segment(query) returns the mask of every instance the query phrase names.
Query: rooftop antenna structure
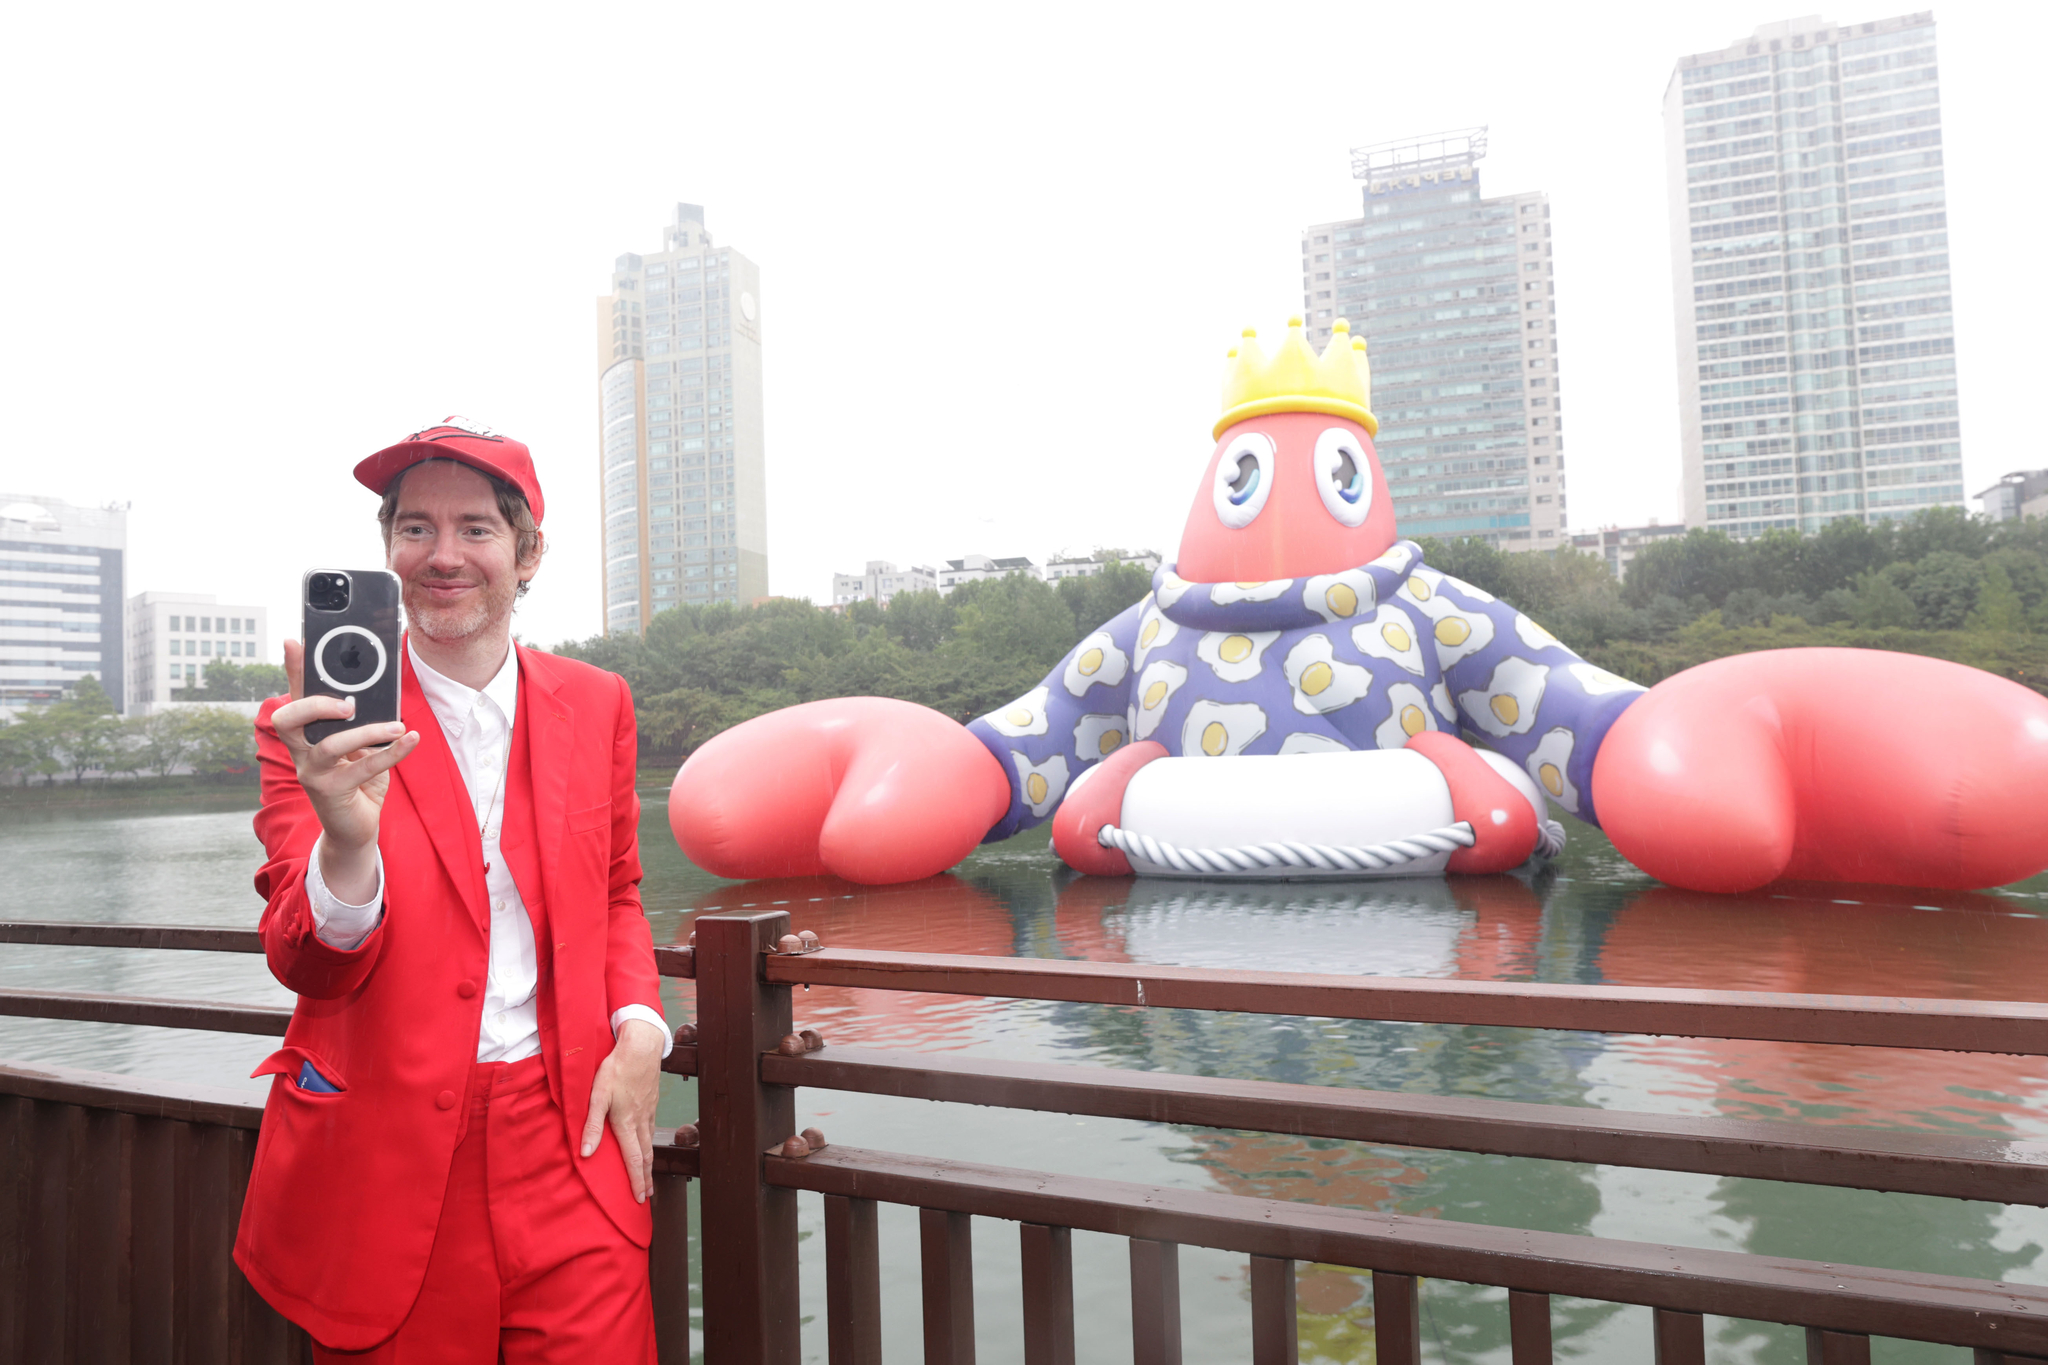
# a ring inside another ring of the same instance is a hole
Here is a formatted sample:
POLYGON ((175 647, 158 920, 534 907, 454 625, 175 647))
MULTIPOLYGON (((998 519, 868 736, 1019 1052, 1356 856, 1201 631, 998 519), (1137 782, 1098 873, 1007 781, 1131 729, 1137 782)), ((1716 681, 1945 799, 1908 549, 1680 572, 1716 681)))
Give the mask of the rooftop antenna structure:
POLYGON ((1415 137, 1407 137, 1350 149, 1353 177, 1359 180, 1380 179, 1475 163, 1486 155, 1488 126, 1481 125, 1415 137))

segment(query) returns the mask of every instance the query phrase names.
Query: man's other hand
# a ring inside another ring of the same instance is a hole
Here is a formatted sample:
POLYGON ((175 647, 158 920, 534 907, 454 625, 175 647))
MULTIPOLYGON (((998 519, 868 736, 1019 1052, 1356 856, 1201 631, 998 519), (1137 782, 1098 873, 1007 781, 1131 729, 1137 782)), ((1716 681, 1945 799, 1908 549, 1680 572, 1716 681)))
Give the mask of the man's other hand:
POLYGON ((623 1022, 612 1051, 597 1069, 580 1154, 587 1159, 597 1150, 607 1118, 619 1145, 635 1199, 644 1203, 651 1192, 653 1135, 659 1095, 660 1061, 666 1040, 656 1026, 644 1019, 629 1019, 623 1022))

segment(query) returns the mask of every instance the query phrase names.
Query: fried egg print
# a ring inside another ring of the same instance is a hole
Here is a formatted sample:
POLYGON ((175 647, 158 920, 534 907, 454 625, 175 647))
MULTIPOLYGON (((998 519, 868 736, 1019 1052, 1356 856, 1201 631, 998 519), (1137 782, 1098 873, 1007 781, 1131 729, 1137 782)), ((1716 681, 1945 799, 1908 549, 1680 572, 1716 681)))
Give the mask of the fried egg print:
POLYGON ((1351 752, 1353 746, 1331 736, 1304 731, 1291 734, 1283 741, 1278 752, 1282 755, 1351 752))
POLYGON ((1158 660, 1148 664, 1141 674, 1135 687, 1129 709, 1131 738, 1143 740, 1150 737, 1164 715, 1173 695, 1186 681, 1189 672, 1184 666, 1165 660, 1158 660))
POLYGON ((1041 764, 1032 764, 1027 756, 1012 750, 1011 757, 1018 772, 1020 789, 1025 804, 1034 818, 1043 818, 1056 806, 1065 792, 1069 778, 1069 770, 1065 754, 1056 754, 1041 764))
POLYGON ((1517 613, 1514 624, 1517 635, 1526 646, 1532 649, 1540 649, 1558 645, 1562 643, 1549 631, 1523 614, 1517 613))
POLYGON ((1575 741, 1574 732, 1561 727, 1548 730, 1526 760, 1527 769, 1542 791, 1575 815, 1579 810, 1579 793, 1567 776, 1575 741))
POLYGON ((1312 576, 1306 580, 1302 595, 1303 606, 1329 623, 1352 619, 1373 609, 1377 599, 1377 590, 1372 576, 1361 568, 1336 574, 1312 576))
POLYGON ((1225 605, 1243 602, 1263 602, 1275 600, 1287 591, 1296 580, 1290 579, 1242 583, 1237 582, 1216 584, 1211 587, 1210 600, 1217 605, 1225 605))
POLYGON ((1248 681, 1258 676, 1262 669, 1264 651, 1280 636, 1281 632, 1218 632, 1206 632, 1197 643, 1196 654, 1222 681, 1236 683, 1248 681))
POLYGON ((1446 683, 1440 679, 1433 686, 1430 692, 1430 699, 1438 714, 1446 722, 1456 724, 1456 712, 1446 683))
POLYGON ((984 717, 988 724, 999 733, 1008 737, 1040 736, 1047 733, 1048 725, 1047 715, 1048 687, 1041 685, 1011 703, 984 717))
POLYGON ((1142 617, 1136 643, 1135 660, 1138 667, 1143 668, 1152 650, 1163 646, 1170 642, 1179 634, 1180 626, 1162 614, 1156 606, 1148 608, 1142 617))
POLYGON ((1074 730, 1074 752, 1077 759, 1085 764, 1094 762, 1114 752, 1126 742, 1128 731, 1128 719, 1122 715, 1089 714, 1081 717, 1074 730))
POLYGON ((1370 691, 1372 678, 1370 670, 1363 666, 1335 660, 1332 641, 1321 633, 1309 633, 1295 644, 1284 659, 1283 670, 1291 691, 1294 710, 1305 715, 1325 714, 1353 704, 1370 691))
POLYGON ((1433 585, 1425 577, 1426 571, 1418 571, 1407 580, 1402 590, 1432 622, 1430 630, 1439 665, 1447 669, 1490 644, 1496 634, 1493 619, 1482 612, 1464 609, 1443 589, 1445 581, 1441 575, 1427 575, 1438 580, 1433 585))
POLYGON ((1169 568, 1161 575, 1156 592, 1156 605, 1160 608, 1168 608, 1176 604, 1194 585, 1169 568))
POLYGON ((1568 665, 1568 670, 1589 696, 1598 696, 1621 691, 1642 691, 1640 685, 1633 683, 1595 665, 1579 662, 1568 665))
POLYGON ((1366 567, 1381 569, 1397 574, 1405 574, 1415 557, 1406 546, 1398 543, 1366 567))
POLYGON ((1387 693, 1391 708, 1388 718, 1376 728, 1375 737, 1376 746, 1383 749, 1402 748, 1413 735, 1436 728, 1428 712, 1427 701, 1421 689, 1413 683, 1400 682, 1389 686, 1387 693))
POLYGON ((1407 612, 1391 604, 1380 606, 1371 619, 1353 627, 1352 642, 1361 653, 1393 662, 1404 670, 1418 677, 1424 674, 1426 666, 1415 624, 1407 612))
POLYGON ((1099 685, 1114 687, 1121 684, 1129 669, 1129 657, 1118 647, 1108 631, 1096 631, 1081 641, 1065 664, 1062 681, 1066 690, 1075 697, 1083 696, 1089 688, 1099 685))
POLYGON ((1196 702, 1190 709, 1183 727, 1181 751, 1182 756, 1232 756, 1240 754, 1246 746, 1263 735, 1267 728, 1267 718, 1263 709, 1255 703, 1221 703, 1205 699, 1196 702))
POLYGON ((1459 707, 1479 730, 1496 738, 1525 733, 1533 726, 1550 672, 1545 666, 1522 658, 1510 656, 1496 666, 1486 688, 1465 691, 1458 696, 1459 707))
POLYGON ((1494 596, 1464 581, 1451 576, 1430 571, 1438 591, 1448 587, 1458 595, 1474 601, 1485 603, 1492 603, 1498 600, 1494 596))

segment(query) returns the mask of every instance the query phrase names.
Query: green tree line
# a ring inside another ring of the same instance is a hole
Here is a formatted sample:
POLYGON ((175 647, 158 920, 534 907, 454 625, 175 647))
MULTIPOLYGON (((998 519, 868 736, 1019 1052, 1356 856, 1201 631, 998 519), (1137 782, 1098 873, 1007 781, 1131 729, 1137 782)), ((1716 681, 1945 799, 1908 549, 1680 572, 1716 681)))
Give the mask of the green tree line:
MULTIPOLYGON (((1505 553, 1478 539, 1422 542, 1427 561, 1515 605, 1594 662, 1646 686, 1706 660, 1760 649, 1823 645, 1887 649, 1950 658, 2048 692, 2048 522, 1994 523, 1945 508, 1877 527, 1838 521, 1812 537, 1777 532, 1742 543, 1703 529, 1645 548, 1619 583, 1603 559, 1568 548, 1549 553, 1505 553)), ((665 757, 684 756, 723 729, 782 706, 830 697, 876 694, 923 703, 965 722, 1032 688, 1077 641, 1149 591, 1149 574, 1120 564, 1095 577, 1050 582, 1019 576, 964 584, 950 594, 899 594, 885 607, 863 601, 840 613, 781 598, 746 607, 684 606, 656 615, 644 636, 598 637, 555 650, 624 675, 633 687, 644 752, 665 757)))
MULTIPOLYGON (((27 783, 39 778, 46 784, 64 775, 77 782, 93 772, 102 775, 147 773, 164 778, 184 768, 212 780, 231 780, 253 775, 255 759, 254 732, 250 720, 239 712, 219 706, 183 707, 122 719, 95 677, 88 674, 63 700, 45 707, 26 709, 10 723, 0 724, 0 778, 27 783)), ((282 669, 276 669, 278 690, 282 690, 282 669)))

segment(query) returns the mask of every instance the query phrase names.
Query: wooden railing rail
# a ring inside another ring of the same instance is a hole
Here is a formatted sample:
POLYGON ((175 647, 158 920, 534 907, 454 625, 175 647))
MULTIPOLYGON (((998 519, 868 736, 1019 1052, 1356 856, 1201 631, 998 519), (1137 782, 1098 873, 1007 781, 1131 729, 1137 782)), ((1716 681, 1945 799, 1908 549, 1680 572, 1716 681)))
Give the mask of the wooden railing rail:
POLYGON ((765 980, 775 985, 820 985, 1127 1006, 1454 1025, 1474 1025, 2048 1056, 2048 1003, 1849 996, 1425 978, 1346 977, 1326 974, 1232 971, 1150 965, 832 949, 770 957, 764 963, 765 980))
POLYGON ((2048 1143, 1654 1115, 836 1047, 806 1052, 792 1039, 792 986, 813 985, 1284 1015, 2048 1055, 2048 1005, 1213 971, 1141 965, 853 951, 780 952, 787 914, 700 915, 685 967, 697 978, 708 1241, 740 1230, 712 1208, 721 1185, 756 1183, 757 1195, 727 1189, 720 1213, 760 1212, 758 1241, 705 1276, 707 1358, 782 1364, 797 1358, 795 1212, 776 1200, 800 1188, 825 1197, 828 1348, 832 1365, 871 1365, 881 1359, 877 1202, 919 1208, 927 1365, 965 1365, 973 1359, 972 1217, 1002 1218, 1020 1225, 1027 1365, 1064 1365, 1074 1359, 1071 1228, 1125 1236, 1131 1265, 1134 1359, 1144 1365, 1179 1365, 1178 1251, 1183 1242, 1249 1255, 1255 1365, 1295 1365, 1294 1264, 1302 1260, 1359 1267, 1371 1273, 1378 1359, 1412 1365, 1420 1361, 1422 1277, 1504 1286, 1514 1365, 1551 1362, 1551 1294, 1648 1305, 1660 1365, 1704 1362, 1706 1313, 1804 1326, 1812 1365, 1862 1365, 1873 1334, 1977 1348, 1981 1365, 2048 1354, 2048 1290, 1983 1281, 1546 1233, 1007 1169, 831 1145, 800 1157, 791 1143, 796 1086, 1139 1120, 2048 1205, 2048 1143))
POLYGON ((2048 1142, 1907 1131, 1639 1113, 1559 1105, 1219 1078, 1057 1064, 964 1058, 956 1055, 834 1046, 798 1057, 769 1053, 760 1058, 762 1080, 774 1084, 1231 1130, 1249 1130, 1388 1145, 1636 1167, 2048 1206, 2048 1142))

